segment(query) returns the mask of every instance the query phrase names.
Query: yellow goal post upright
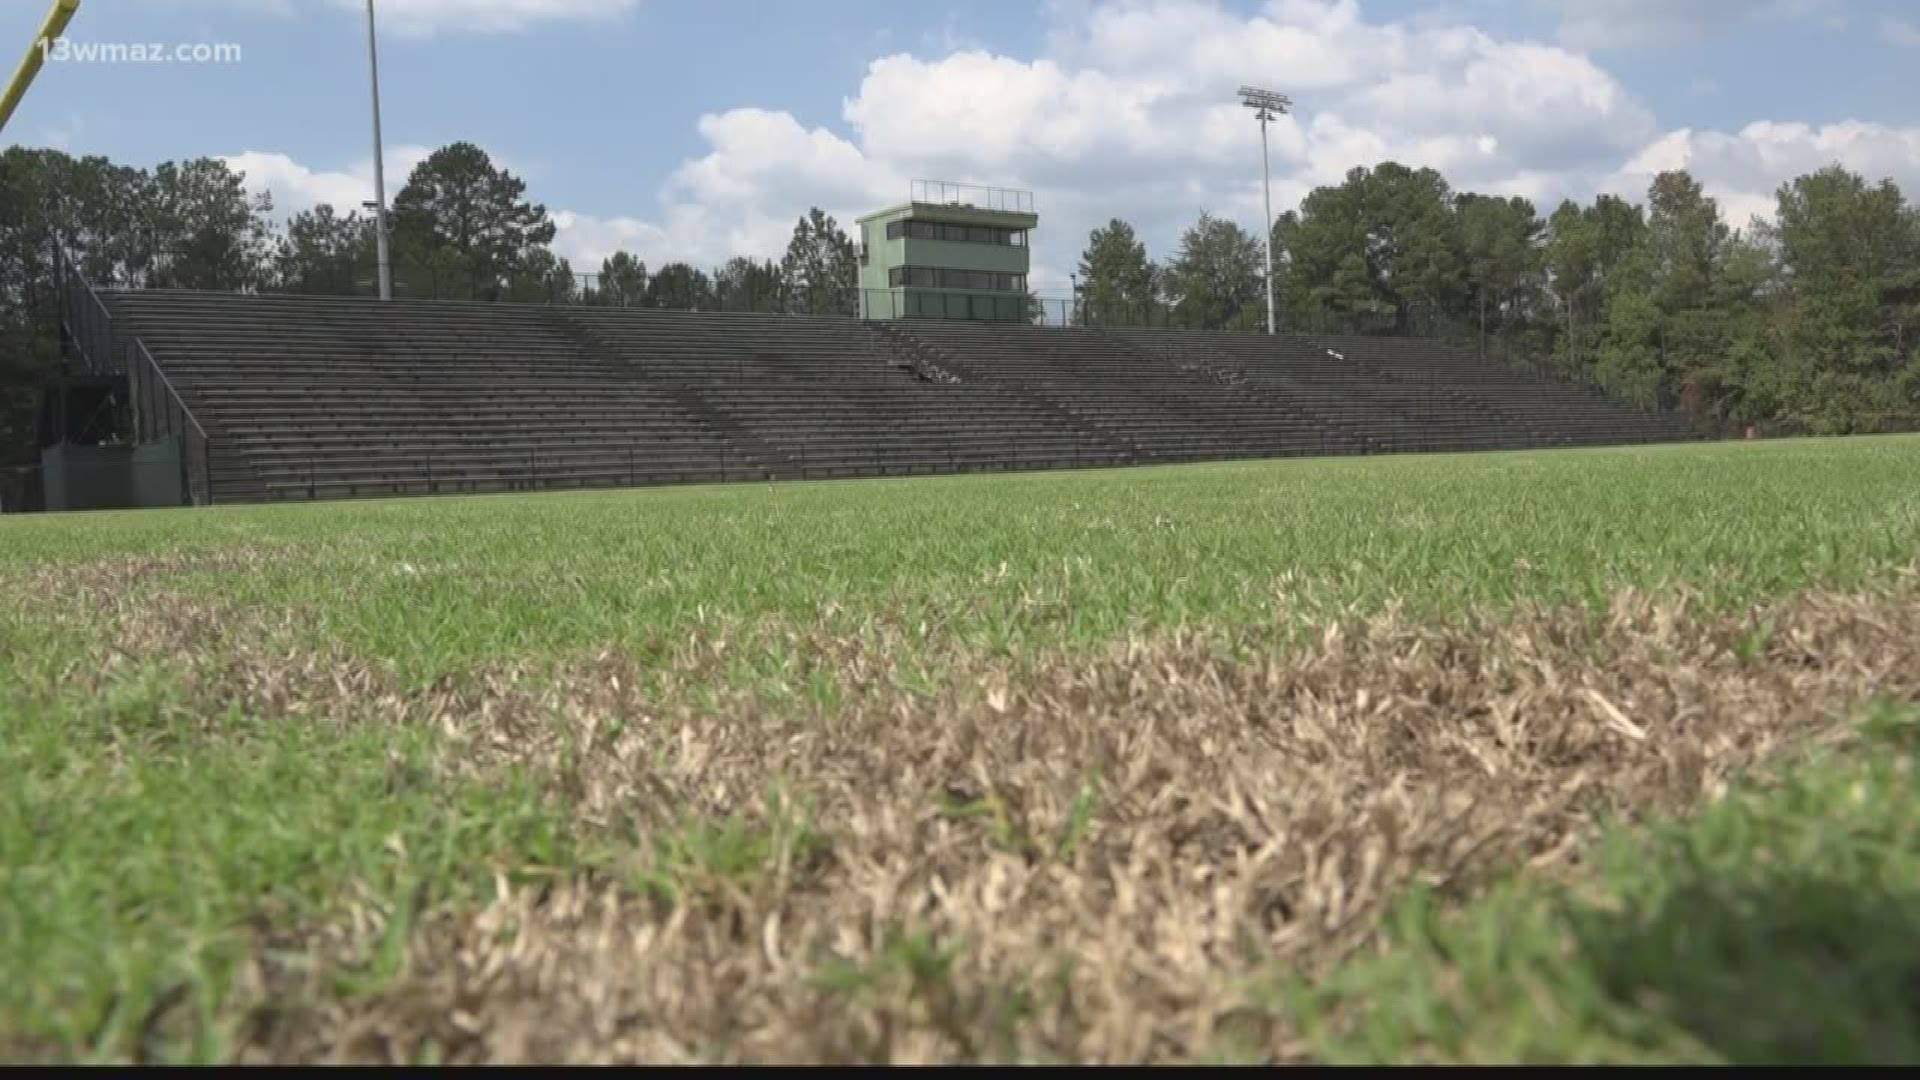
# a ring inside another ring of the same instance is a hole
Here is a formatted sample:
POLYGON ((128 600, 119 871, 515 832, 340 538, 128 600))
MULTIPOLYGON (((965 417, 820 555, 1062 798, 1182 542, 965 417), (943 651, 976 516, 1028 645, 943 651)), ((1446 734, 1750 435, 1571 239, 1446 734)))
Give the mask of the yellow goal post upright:
POLYGON ((60 37, 79 7, 82 0, 53 0, 42 26, 0 98, 0 130, 4 129, 28 87, 39 72, 51 43, 60 37))

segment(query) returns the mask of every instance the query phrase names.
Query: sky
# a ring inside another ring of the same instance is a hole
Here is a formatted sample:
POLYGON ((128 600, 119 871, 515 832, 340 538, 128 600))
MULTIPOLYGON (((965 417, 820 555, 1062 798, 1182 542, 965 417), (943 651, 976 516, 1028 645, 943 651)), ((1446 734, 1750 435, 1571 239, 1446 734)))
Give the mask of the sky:
MULTIPOLYGON (((655 266, 679 259, 710 267, 736 255, 779 258, 797 218, 817 204, 851 231, 858 214, 906 200, 913 178, 953 180, 1034 191, 1038 215, 1031 282, 1041 294, 1062 295, 1090 230, 1117 216, 1132 222, 1156 260, 1173 255, 1181 231, 1206 210, 1259 231, 1262 192, 1259 124, 1235 96, 1244 83, 1288 93, 1294 109, 1269 127, 1274 213, 1293 208, 1310 189, 1385 159, 1438 168, 1457 189, 1527 197, 1541 210, 1611 191, 1641 202, 1654 172, 1689 168, 1737 228, 1770 211, 1778 184, 1833 163, 1920 192, 1920 8, 1915 0, 1061 0, 803 0, 376 0, 387 197, 432 149, 461 139, 479 144, 555 216, 557 250, 583 272, 623 247, 655 266)), ((373 149, 364 0, 86 0, 0 140, 139 165, 211 155, 226 160, 283 215, 323 201, 347 208, 373 196, 373 149), (138 63, 100 53, 104 45, 158 46, 166 62, 138 63)), ((0 61, 9 71, 46 12, 47 0, 0 0, 0 61)))

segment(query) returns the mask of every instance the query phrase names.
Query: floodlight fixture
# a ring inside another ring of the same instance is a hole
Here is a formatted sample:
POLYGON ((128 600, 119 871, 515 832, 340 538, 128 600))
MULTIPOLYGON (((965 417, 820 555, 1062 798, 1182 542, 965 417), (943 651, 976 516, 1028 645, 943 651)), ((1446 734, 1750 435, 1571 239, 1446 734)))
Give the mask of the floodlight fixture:
POLYGON ((1282 114, 1289 112, 1292 103, 1288 96, 1279 92, 1246 86, 1242 86, 1238 91, 1244 105, 1250 108, 1282 114))
POLYGON ((1254 109, 1261 128, 1263 163, 1263 201, 1264 209, 1263 228, 1266 258, 1267 324, 1269 335, 1275 334, 1275 302, 1274 297, 1270 171, 1270 157, 1268 152, 1267 123, 1289 112, 1292 104, 1289 96, 1275 91, 1242 85, 1238 92, 1244 106, 1254 109))

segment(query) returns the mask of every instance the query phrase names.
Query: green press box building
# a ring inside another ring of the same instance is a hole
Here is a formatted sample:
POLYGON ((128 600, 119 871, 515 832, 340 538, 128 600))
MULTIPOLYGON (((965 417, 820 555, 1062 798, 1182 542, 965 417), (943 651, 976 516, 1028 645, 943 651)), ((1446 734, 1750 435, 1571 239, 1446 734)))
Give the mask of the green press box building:
POLYGON ((868 319, 935 318, 1027 322, 1027 277, 1030 263, 1029 232, 1038 224, 1031 192, 937 181, 913 181, 910 201, 859 217, 861 316, 868 319))

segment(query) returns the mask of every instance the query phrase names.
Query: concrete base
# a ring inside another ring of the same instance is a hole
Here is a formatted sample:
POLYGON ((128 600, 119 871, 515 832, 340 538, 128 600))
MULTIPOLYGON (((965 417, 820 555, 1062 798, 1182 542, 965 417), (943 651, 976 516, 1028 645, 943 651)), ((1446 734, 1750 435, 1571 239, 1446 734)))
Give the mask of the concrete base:
POLYGON ((48 511, 173 506, 183 505, 179 440, 170 438, 136 446, 93 446, 69 443, 57 444, 42 450, 45 502, 48 511))

